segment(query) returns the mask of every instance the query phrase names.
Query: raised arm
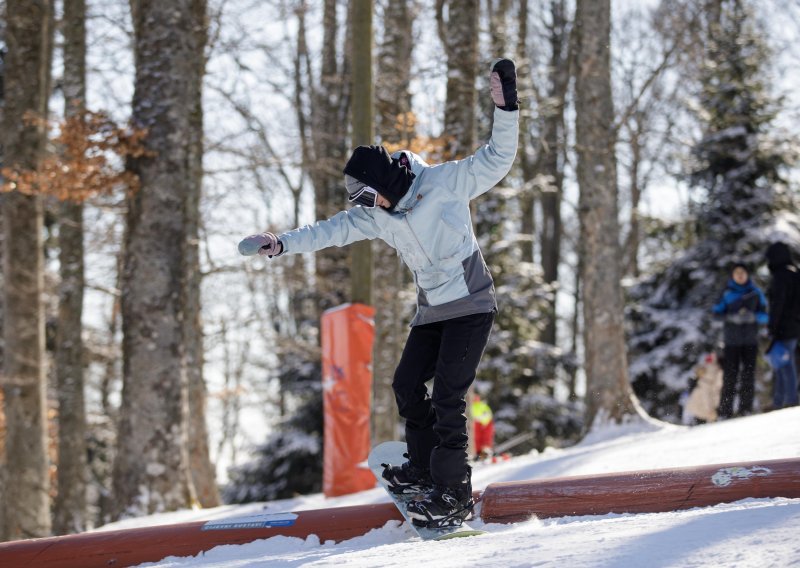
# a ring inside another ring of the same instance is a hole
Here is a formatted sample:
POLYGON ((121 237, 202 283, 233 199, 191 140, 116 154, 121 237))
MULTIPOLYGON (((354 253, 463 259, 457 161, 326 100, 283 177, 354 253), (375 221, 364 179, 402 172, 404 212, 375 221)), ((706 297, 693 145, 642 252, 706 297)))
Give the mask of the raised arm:
POLYGON ((471 199, 485 193, 497 184, 510 170, 516 155, 518 139, 519 107, 516 88, 516 72, 514 62, 508 59, 498 59, 493 64, 490 77, 491 93, 495 106, 492 135, 488 143, 477 150, 473 155, 461 160, 444 164, 440 167, 453 168, 454 175, 450 176, 453 181, 452 190, 471 199))

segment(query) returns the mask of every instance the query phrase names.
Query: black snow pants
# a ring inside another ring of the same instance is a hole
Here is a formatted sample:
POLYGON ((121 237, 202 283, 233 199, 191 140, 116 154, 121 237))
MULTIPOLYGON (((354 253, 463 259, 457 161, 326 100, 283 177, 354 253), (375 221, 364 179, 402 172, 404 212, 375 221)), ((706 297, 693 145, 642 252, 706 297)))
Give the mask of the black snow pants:
POLYGON ((734 399, 738 391, 739 397, 738 414, 743 415, 751 413, 753 407, 755 384, 755 374, 757 351, 757 345, 726 345, 724 349, 723 372, 723 383, 719 411, 719 417, 724 418, 730 418, 733 414, 734 399))
POLYGON ((476 375, 476 371, 489 337, 495 314, 491 312, 470 315, 413 327, 410 333, 393 380, 393 388, 401 417, 405 419, 409 458, 413 464, 423 467, 429 466, 434 483, 451 487, 457 486, 465 480, 468 474, 468 440, 465 396, 476 375), (432 391, 430 395, 425 383, 433 378, 432 391))

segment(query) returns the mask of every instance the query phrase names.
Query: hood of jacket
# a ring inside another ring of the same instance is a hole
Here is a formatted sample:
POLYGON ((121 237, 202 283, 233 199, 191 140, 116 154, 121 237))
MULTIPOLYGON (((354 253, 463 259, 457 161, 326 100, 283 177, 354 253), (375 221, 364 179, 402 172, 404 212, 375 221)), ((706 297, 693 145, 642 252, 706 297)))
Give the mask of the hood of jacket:
POLYGON ((745 294, 756 289, 752 279, 748 278, 747 282, 744 284, 738 284, 732 277, 727 284, 727 289, 731 290, 739 294, 745 294))
POLYGON ((775 242, 770 245, 767 250, 765 255, 770 269, 778 268, 784 266, 792 264, 792 256, 791 251, 785 243, 781 242, 775 242))

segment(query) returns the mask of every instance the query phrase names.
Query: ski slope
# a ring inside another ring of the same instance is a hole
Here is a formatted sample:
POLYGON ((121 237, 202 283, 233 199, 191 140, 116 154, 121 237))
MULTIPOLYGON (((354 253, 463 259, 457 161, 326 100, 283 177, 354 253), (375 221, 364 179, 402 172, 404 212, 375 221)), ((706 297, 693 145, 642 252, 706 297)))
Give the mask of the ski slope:
MULTIPOLYGON (((800 499, 748 499, 734 503, 670 513, 612 515, 535 520, 511 525, 485 524, 477 519, 469 523, 490 533, 482 536, 441 542, 423 542, 409 528, 394 521, 363 536, 339 543, 320 543, 316 536, 305 539, 277 537, 238 546, 220 546, 194 558, 171 558, 140 565, 167 568, 190 567, 286 567, 303 566, 394 567, 423 566, 433 562, 437 568, 470 566, 495 567, 551 566, 576 567, 669 567, 730 566, 743 567, 800 566, 800 499)), ((668 425, 607 428, 570 448, 534 453, 497 464, 479 464, 474 469, 473 486, 480 489, 491 482, 735 462, 797 457, 800 453, 800 407, 691 428, 668 425)), ((321 494, 268 503, 171 513, 123 521, 102 527, 106 530, 287 511, 374 503, 389 500, 379 488, 349 496, 327 499, 321 494)))

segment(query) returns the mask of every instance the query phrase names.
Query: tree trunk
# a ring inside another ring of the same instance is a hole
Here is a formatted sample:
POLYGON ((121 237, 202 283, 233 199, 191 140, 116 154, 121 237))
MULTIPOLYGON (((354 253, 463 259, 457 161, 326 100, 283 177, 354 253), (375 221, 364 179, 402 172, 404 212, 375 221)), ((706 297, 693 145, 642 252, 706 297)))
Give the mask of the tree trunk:
MULTIPOLYGON (((84 274, 83 225, 83 206, 80 202, 64 201, 60 204, 59 221, 59 254, 60 268, 59 309, 56 339, 56 373, 58 389, 58 490, 53 513, 54 534, 80 533, 87 529, 87 474, 86 415, 84 397, 82 321, 84 274)), ((63 86, 65 98, 65 116, 69 118, 80 114, 84 110, 86 94, 86 0, 65 0, 63 20, 64 48, 64 71, 63 86)))
POLYGON ((414 136, 412 127, 407 121, 412 110, 412 99, 410 90, 411 72, 411 64, 413 52, 413 32, 414 10, 411 0, 389 0, 384 12, 383 23, 383 42, 379 49, 379 64, 377 68, 376 85, 377 130, 382 142, 394 145, 409 145, 414 136))
MULTIPOLYGON (((50 483, 47 445, 44 355, 42 204, 40 197, 11 192, 3 197, 5 238, 3 256, 5 318, 4 323, 4 367, 3 388, 6 424, 6 484, 4 490, 5 540, 48 536, 51 528, 49 494, 50 483)), ((46 117, 48 62, 52 32, 50 28, 52 4, 47 0, 8 0, 6 4, 6 36, 8 51, 5 62, 5 99, 4 120, 0 131, 6 167, 23 170, 35 169, 46 140, 44 128, 26 123, 23 119, 27 112, 46 117)))
MULTIPOLYGON (((535 164, 528 151, 532 120, 528 112, 523 109, 520 115, 520 133, 518 157, 524 188, 520 196, 520 234, 528 238, 521 240, 522 251, 521 256, 521 261, 532 263, 534 259, 534 237, 536 229, 535 216, 536 195, 533 189, 532 181, 535 176, 535 164)), ((518 68, 529 70, 518 75, 518 89, 522 97, 527 93, 533 93, 533 82, 531 70, 531 61, 528 55, 527 45, 529 40, 528 35, 528 26, 529 4, 528 0, 519 0, 519 25, 517 42, 518 68)))
MULTIPOLYGON (((340 65, 338 55, 342 51, 338 49, 337 34, 339 26, 336 0, 324 0, 323 13, 323 37, 320 85, 314 96, 312 124, 314 147, 314 162, 307 164, 315 191, 315 212, 317 220, 328 218, 343 208, 346 202, 342 171, 345 161, 348 105, 347 100, 349 71, 346 61, 340 65)), ((315 254, 317 291, 320 296, 319 312, 345 302, 350 297, 348 251, 342 248, 331 247, 315 254)))
MULTIPOLYGON (((581 278, 581 273, 583 272, 581 255, 579 252, 578 257, 578 264, 575 268, 574 273, 573 308, 571 332, 571 352, 577 357, 579 345, 580 330, 581 298, 582 287, 581 278)), ((569 400, 573 401, 577 400, 577 377, 578 365, 573 365, 569 371, 569 379, 568 383, 569 395, 569 400)))
MULTIPOLYGON (((4 508, 1 504, 6 502, 5 494, 7 490, 6 427, 6 422, 4 410, 4 387, 0 379, 0 541, 4 540, 6 534, 4 508)), ((3 220, 4 215, 0 214, 0 290, 5 290, 4 265, 5 233, 3 220)), ((4 124, 4 65, 3 59, 5 55, 4 51, 0 51, 0 127, 4 124)), ((4 293, 0 297, 0 329, 4 324, 5 318, 4 293)), ((0 369, 4 369, 4 337, 0 334, 0 369)), ((2 133, 0 136, 0 156, 0 173, 5 165, 4 160, 3 142, 2 133)), ((6 44, 5 21, 0 26, 0 42, 6 44)), ((0 195, 0 210, 4 207, 4 195, 0 195)), ((4 177, 0 174, 0 184, 5 182, 4 177)), ((5 9, 1 10, 5 17, 5 9)))
POLYGON ((610 64, 610 0, 578 0, 576 16, 577 35, 576 100, 576 133, 578 160, 577 171, 580 190, 579 205, 583 267, 582 279, 584 324, 585 368, 587 379, 587 425, 589 429, 605 421, 621 422, 627 417, 642 412, 629 385, 624 330, 623 298, 620 282, 621 278, 614 132, 610 64))
POLYGON ((194 137, 199 91, 197 87, 202 67, 194 63, 202 55, 206 8, 205 0, 178 0, 166 3, 153 0, 132 0, 136 70, 133 110, 133 126, 149 130, 145 145, 151 154, 130 161, 130 169, 139 176, 141 186, 129 203, 122 301, 123 331, 123 394, 120 418, 117 457, 114 468, 115 517, 185 508, 196 500, 188 468, 187 417, 188 405, 184 297, 186 276, 187 200, 194 190, 197 146, 194 137))
MULTIPOLYGON (((485 4, 486 13, 485 17, 489 25, 489 51, 481 54, 478 58, 479 69, 484 71, 484 75, 479 79, 485 79, 488 88, 488 73, 491 62, 497 58, 504 57, 512 58, 519 65, 519 55, 509 51, 510 38, 508 22, 513 16, 510 12, 510 0, 487 0, 485 4)), ((495 104, 490 96, 478 96, 477 101, 479 109, 478 136, 481 141, 490 139, 495 104)), ((522 28, 527 27, 521 20, 517 20, 522 28)))
POLYGON ((448 140, 448 148, 446 152, 448 158, 463 158, 473 152, 476 140, 476 111, 477 95, 476 88, 479 0, 458 0, 460 1, 437 0, 437 22, 440 36, 447 58, 447 77, 444 128, 444 135, 448 140))
MULTIPOLYGON (((384 242, 376 239, 373 250, 379 261, 374 264, 374 296, 377 307, 375 318, 375 345, 373 351, 373 381, 372 444, 397 439, 399 424, 392 384, 395 368, 402 352, 409 314, 404 313, 404 303, 400 295, 405 283, 406 270, 396 251, 384 242)), ((383 20, 384 41, 379 50, 380 65, 377 70, 376 85, 376 97, 378 133, 384 144, 408 146, 414 136, 409 122, 411 110, 410 73, 412 56, 413 26, 412 6, 410 0, 390 0, 385 9, 383 20)))
POLYGON ((643 188, 640 182, 640 168, 642 160, 641 127, 637 119, 635 127, 630 130, 630 141, 631 161, 629 169, 630 189, 630 201, 629 232, 626 244, 625 257, 627 261, 626 273, 636 278, 640 276, 639 259, 638 255, 640 240, 640 221, 639 206, 643 188))
MULTIPOLYGON (((561 218, 561 204, 563 192, 564 168, 563 158, 565 141, 564 122, 565 99, 569 81, 569 27, 566 12, 566 1, 560 0, 551 3, 552 22, 549 39, 551 48, 547 98, 539 111, 542 120, 536 171, 540 179, 547 181, 540 187, 542 214, 540 239, 541 243, 541 259, 544 281, 550 285, 557 284, 561 252, 562 223, 561 218)), ((555 346, 557 337, 556 295, 554 291, 547 315, 547 324, 540 339, 555 346)))
POLYGON ((221 501, 216 481, 216 473, 210 457, 206 419, 206 407, 207 391, 204 376, 204 347, 201 308, 201 285, 202 281, 199 248, 200 210, 203 176, 203 122, 202 89, 205 70, 205 58, 204 49, 207 42, 207 30, 205 25, 199 25, 192 30, 197 51, 192 54, 189 93, 193 103, 189 119, 189 176, 185 205, 185 238, 184 339, 186 350, 186 361, 189 411, 188 418, 189 460, 192 479, 200 505, 206 508, 219 506, 221 501))
MULTIPOLYGON (((373 0, 351 0, 352 88, 351 120, 352 130, 352 146, 373 144, 374 135, 373 84, 372 75, 373 13, 373 0)), ((354 243, 350 247, 351 267, 351 301, 373 306, 373 264, 372 241, 367 240, 354 243)))

